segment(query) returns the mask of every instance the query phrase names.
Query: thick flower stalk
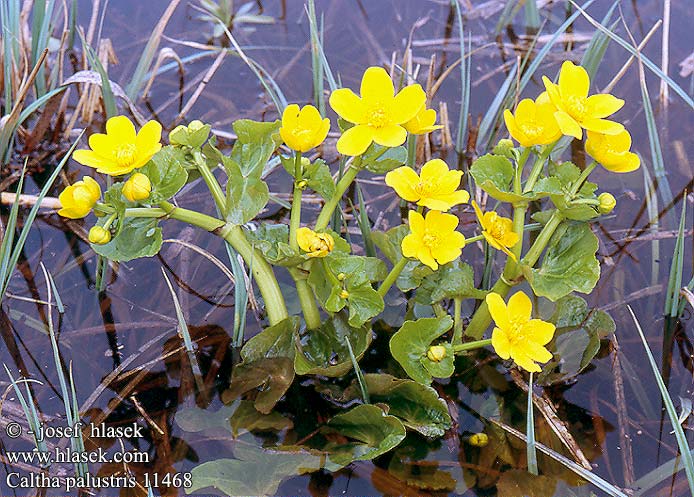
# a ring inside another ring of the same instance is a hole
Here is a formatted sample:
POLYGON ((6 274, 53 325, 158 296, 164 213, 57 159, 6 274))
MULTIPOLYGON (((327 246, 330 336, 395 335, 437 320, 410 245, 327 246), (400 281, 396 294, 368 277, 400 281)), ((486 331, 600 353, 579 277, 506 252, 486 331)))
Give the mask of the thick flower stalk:
POLYGON ((482 230, 482 234, 487 242, 494 248, 504 252, 515 261, 517 259, 510 249, 514 247, 520 240, 519 235, 513 231, 513 223, 511 219, 500 216, 495 211, 488 211, 483 213, 477 203, 473 201, 473 207, 482 230))
POLYGON ((74 151, 73 158, 80 164, 95 168, 98 172, 113 176, 119 176, 127 174, 138 168, 144 166, 161 147, 161 125, 155 121, 148 121, 137 133, 132 122, 126 116, 117 116, 109 119, 106 124, 106 134, 96 133, 89 136, 89 145, 91 149, 82 149, 74 151))
POLYGON ((355 156, 362 155, 373 142, 386 147, 396 147, 402 145, 408 136, 404 124, 414 118, 425 104, 426 97, 425 93, 419 84, 408 85, 396 94, 392 80, 386 71, 380 67, 371 67, 366 70, 361 81, 360 96, 356 95, 351 89, 343 88, 333 91, 329 100, 331 106, 340 117, 354 125, 343 133, 337 143, 338 152, 344 155, 355 156))
POLYGON ((560 72, 558 84, 553 83, 544 75, 543 80, 546 90, 546 94, 539 95, 538 102, 545 102, 549 100, 556 108, 554 115, 563 134, 581 139, 583 135, 582 129, 613 135, 620 133, 624 128, 622 124, 604 119, 619 110, 624 105, 624 101, 609 94, 598 94, 589 96, 590 80, 588 73, 583 67, 574 65, 571 61, 564 61, 560 72))
POLYGON ((463 172, 455 170, 450 170, 444 161, 440 159, 434 159, 427 162, 422 168, 420 176, 410 166, 402 166, 387 173, 385 179, 386 184, 394 189, 399 196, 403 199, 434 210, 447 211, 456 205, 468 202, 470 194, 464 190, 459 190, 463 172))
POLYGON ((503 359, 512 359, 520 367, 529 372, 542 372, 538 363, 545 363, 552 359, 552 355, 544 346, 553 339, 556 325, 539 319, 532 319, 532 302, 526 294, 521 291, 514 294, 506 304, 501 296, 495 293, 491 293, 485 298, 495 325, 491 341, 493 347, 498 355, 503 359))
POLYGON ((401 244, 402 253, 404 257, 417 259, 432 269, 437 270, 439 266, 453 261, 459 257, 466 242, 464 236, 456 231, 459 221, 457 216, 436 211, 429 211, 425 217, 415 211, 410 211, 408 219, 411 233, 404 237, 401 244))
POLYGON ((58 197, 62 208, 57 213, 64 217, 72 219, 77 219, 85 217, 97 203, 101 196, 101 189, 98 183, 92 178, 88 176, 84 176, 81 180, 65 188, 58 197))
POLYGON ((638 155, 630 151, 632 141, 629 133, 626 129, 620 133, 615 135, 609 135, 588 131, 585 146, 586 152, 609 171, 617 173, 625 173, 637 170, 640 166, 640 160, 638 155))

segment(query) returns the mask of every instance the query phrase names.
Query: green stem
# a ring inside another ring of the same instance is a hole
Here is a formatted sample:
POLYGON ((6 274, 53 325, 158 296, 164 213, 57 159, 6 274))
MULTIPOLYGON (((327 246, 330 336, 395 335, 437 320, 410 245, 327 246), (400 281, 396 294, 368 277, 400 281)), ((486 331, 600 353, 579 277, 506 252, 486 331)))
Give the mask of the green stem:
POLYGON ((462 299, 457 296, 454 300, 454 331, 451 343, 454 346, 462 344, 463 327, 462 318, 462 299))
POLYGON ((412 134, 408 134, 407 143, 407 161, 406 166, 413 166, 416 161, 416 149, 417 135, 412 134))
POLYGON ((597 167, 597 163, 598 162, 594 161, 588 165, 581 173, 579 177, 574 183, 570 192, 571 196, 576 195, 593 170, 597 167))
POLYGON ((321 322, 320 312, 317 306, 314 294, 306 279, 300 278, 295 278, 297 292, 307 329, 312 330, 320 328, 321 322))
POLYGON ((297 240, 297 232, 300 226, 301 220, 301 208, 302 194, 303 190, 300 186, 302 178, 301 152, 297 151, 295 155, 294 174, 295 182, 294 180, 293 198, 290 217, 289 240, 289 244, 294 250, 299 251, 299 246, 297 240))
POLYGON ((484 339, 482 340, 476 340, 476 341, 459 344, 452 347, 455 354, 457 354, 468 351, 488 346, 492 344, 492 339, 484 339))
POLYGON ((197 168, 211 193, 217 207, 222 214, 226 215, 227 210, 226 201, 226 197, 219 183, 212 172, 209 168, 204 158, 199 150, 194 150, 193 155, 197 168))
POLYGON ((327 228, 333 213, 337 207, 344 194, 356 177, 360 169, 359 164, 361 159, 358 157, 354 159, 354 163, 349 166, 342 177, 337 184, 335 194, 326 203, 323 207, 316 221, 315 228, 316 231, 321 231, 327 228))
POLYGON ((468 237, 465 241, 466 245, 469 244, 479 241, 485 240, 484 239, 484 235, 480 235, 482 234, 469 238, 468 237))
POLYGON ((385 297, 385 296, 389 290, 396 281, 398 277, 409 261, 409 259, 403 256, 393 267, 382 283, 378 289, 378 292, 381 297, 385 297))
POLYGON ((257 284, 264 301, 269 321, 272 326, 289 317, 284 298, 271 266, 267 262, 259 251, 252 246, 239 226, 231 225, 219 219, 197 212, 175 206, 168 202, 160 202, 160 208, 145 209, 141 208, 127 210, 125 214, 131 217, 169 217, 201 228, 225 239, 243 258, 248 266, 252 269, 253 277, 257 284), (153 214, 161 214, 157 216, 153 214))
POLYGON ((539 177, 543 170, 545 162, 549 156, 556 145, 557 142, 550 144, 545 146, 540 153, 532 168, 522 193, 527 193, 532 191, 539 177))
POLYGON ((564 217, 557 209, 550 218, 537 237, 535 241, 521 261, 522 264, 532 267, 538 260, 542 252, 558 227, 564 219, 564 217))

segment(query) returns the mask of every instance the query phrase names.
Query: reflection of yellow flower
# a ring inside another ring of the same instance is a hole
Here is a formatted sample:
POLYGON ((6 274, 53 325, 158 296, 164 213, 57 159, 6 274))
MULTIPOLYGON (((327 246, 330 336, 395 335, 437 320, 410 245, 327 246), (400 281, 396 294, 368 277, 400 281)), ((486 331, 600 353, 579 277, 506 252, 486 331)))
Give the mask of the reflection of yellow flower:
POLYGON ((88 239, 92 244, 102 245, 110 242, 111 238, 111 234, 110 231, 100 226, 93 226, 90 230, 88 235, 88 239))
POLYGON ((475 201, 472 204, 482 230, 482 234, 489 244, 495 249, 503 251, 516 261, 515 255, 509 250, 519 242, 519 235, 513 231, 513 223, 510 219, 500 216, 495 211, 490 211, 483 213, 475 201))
POLYGON ((325 257, 334 249, 334 240, 330 234, 326 233, 318 233, 306 227, 302 227, 297 230, 297 241, 300 248, 305 252, 308 257, 325 257))
POLYGON ((442 213, 438 211, 429 211, 425 217, 415 211, 409 211, 409 225, 411 233, 404 237, 401 246, 403 257, 415 258, 432 269, 437 270, 439 264, 444 264, 453 261, 459 257, 465 244, 465 237, 455 230, 459 221, 456 215, 442 213))
POLYGON ((487 295, 486 300, 490 313, 496 325, 492 334, 492 345, 499 356, 503 359, 511 358, 520 367, 530 372, 540 372, 541 369, 537 363, 545 363, 551 359, 552 355, 544 346, 553 339, 556 325, 537 319, 531 319, 532 304, 528 296, 521 291, 514 294, 509 300, 507 306, 499 294, 491 293, 487 295))
POLYGON ((561 131, 554 116, 556 110, 554 106, 548 103, 538 103, 530 99, 524 99, 518 105, 516 109, 515 116, 508 108, 504 112, 504 119, 509 132, 513 138, 517 140, 522 146, 527 147, 538 145, 546 145, 554 142, 561 137, 561 131))
POLYGON ((457 190, 461 182, 462 172, 455 170, 449 170, 445 162, 440 159, 434 159, 427 162, 422 168, 420 176, 411 167, 403 166, 387 173, 385 179, 386 184, 394 189, 399 196, 403 199, 434 210, 446 211, 457 204, 466 203, 469 199, 469 193, 464 190, 457 190))
POLYGON ((322 118, 318 110, 313 105, 307 105, 300 109, 297 104, 291 104, 285 108, 282 117, 282 125, 279 131, 281 137, 287 146, 292 149, 303 153, 321 144, 326 137, 330 128, 330 122, 328 118, 322 118))
POLYGON ((543 75, 543 80, 549 99, 556 108, 555 117, 563 134, 580 139, 582 138, 582 129, 613 135, 620 133, 625 128, 619 123, 603 119, 616 112, 624 105, 624 101, 609 94, 599 94, 588 96, 590 84, 589 76, 585 69, 568 61, 564 61, 560 72, 558 85, 553 83, 543 75))
POLYGON ((117 116, 109 119, 106 124, 106 134, 97 133, 90 136, 89 141, 90 150, 86 149, 76 150, 73 154, 73 158, 81 164, 95 168, 98 172, 113 176, 118 176, 130 173, 134 169, 144 166, 161 147, 160 143, 162 127, 157 121, 149 121, 136 133, 133 123, 126 116, 117 116))
POLYGON ((396 147, 405 143, 407 132, 403 125, 415 117, 425 103, 426 95, 419 84, 413 84, 403 88, 396 96, 392 80, 386 71, 380 67, 370 67, 365 72, 361 82, 360 97, 350 90, 345 88, 334 90, 330 97, 330 105, 341 118, 356 125, 343 133, 337 143, 337 150, 344 155, 355 156, 363 154, 372 142, 388 147, 396 147))
POLYGON ((81 180, 65 188, 58 197, 62 208, 57 212, 61 216, 72 219, 78 219, 84 217, 89 213, 101 196, 101 190, 99 185, 92 177, 86 176, 81 180))
POLYGON ((416 135, 429 133, 435 130, 443 128, 443 126, 435 124, 437 115, 435 109, 427 109, 425 105, 424 105, 413 118, 404 124, 405 129, 410 133, 416 135))
POLYGON ((631 172, 639 168, 640 162, 638 155, 629 151, 632 142, 630 134, 626 129, 620 133, 612 136, 588 131, 585 146, 585 151, 604 167, 610 171, 617 173, 624 173, 631 172))
POLYGON ((135 173, 123 184, 122 192, 126 199, 132 202, 137 202, 149 198, 151 191, 151 187, 152 187, 150 179, 143 173, 135 173))

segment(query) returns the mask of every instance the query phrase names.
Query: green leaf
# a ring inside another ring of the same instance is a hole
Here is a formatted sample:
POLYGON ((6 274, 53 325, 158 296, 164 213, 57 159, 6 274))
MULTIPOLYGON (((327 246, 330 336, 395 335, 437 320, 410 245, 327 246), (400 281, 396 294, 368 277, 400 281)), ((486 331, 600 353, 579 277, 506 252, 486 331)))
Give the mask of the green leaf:
POLYGON ((138 171, 144 174, 149 178, 152 185, 152 190, 149 199, 146 201, 151 204, 155 204, 172 198, 186 183, 188 179, 188 173, 182 164, 186 162, 182 151, 170 146, 166 146, 156 153, 148 163, 138 171))
POLYGON ((515 173, 513 164, 505 157, 500 155, 486 154, 475 160, 471 166, 470 171, 476 183, 494 199, 504 202, 512 202, 532 200, 532 195, 519 195, 509 191, 509 187, 513 179, 515 173))
POLYGON ((486 292, 479 290, 475 288, 473 268, 469 265, 464 263, 460 264, 450 263, 439 268, 439 270, 428 275, 424 278, 416 294, 415 302, 425 305, 429 305, 439 302, 444 299, 459 298, 467 298, 484 299, 486 292))
POLYGON ((321 458, 308 452, 271 451, 238 443, 234 445, 234 459, 220 459, 204 463, 191 470, 193 486, 185 490, 187 494, 193 494, 203 489, 213 487, 218 489, 226 495, 245 495, 264 496, 275 495, 281 482, 287 477, 315 471, 321 468, 321 458))
POLYGON ((91 246, 96 253, 110 260, 117 261, 127 261, 138 258, 155 256, 159 251, 162 244, 162 230, 158 225, 159 219, 139 218, 125 218, 122 223, 120 230, 112 239, 109 243, 101 245, 91 244, 91 246))
POLYGON ((286 224, 275 224, 266 222, 260 224, 256 230, 246 232, 247 237, 251 243, 261 252, 266 260, 272 264, 289 267, 294 267, 306 261, 307 257, 299 253, 288 244, 289 228, 286 224))
MULTIPOLYGON (((264 168, 273 153, 282 141, 279 135, 280 121, 268 122, 259 122, 241 118, 233 123, 233 128, 237 136, 231 154, 231 160, 239 166, 242 176, 260 179, 264 168)), ((231 174, 227 171, 229 175, 231 180, 231 174)))
POLYGON ((549 196, 555 206, 563 215, 567 219, 578 221, 587 221, 596 218, 599 214, 595 207, 590 205, 573 203, 567 199, 567 195, 557 195, 553 194, 549 196))
POLYGON ((309 189, 310 188, 320 195, 323 199, 328 200, 333 197, 336 191, 335 183, 332 176, 329 168, 323 159, 318 159, 305 168, 304 173, 304 177, 307 181, 309 189))
POLYGON ((349 325, 353 327, 361 326, 372 318, 380 314, 385 309, 384 301, 380 294, 372 288, 371 284, 367 282, 355 287, 350 284, 346 285, 349 295, 347 299, 349 312, 349 325))
POLYGON ((252 401, 235 401, 236 408, 232 415, 228 420, 233 436, 236 437, 240 434, 247 432, 258 432, 279 431, 293 428, 293 423, 290 419, 275 411, 266 414, 260 413, 254 406, 252 401))
POLYGON ((427 437, 433 438, 443 436, 446 430, 451 427, 452 421, 446 405, 433 388, 411 380, 398 378, 385 374, 366 374, 364 376, 371 402, 387 404, 389 408, 389 414, 398 417, 406 427, 414 430, 427 437))
POLYGON ((384 174, 406 163, 407 161, 407 149, 402 146, 392 148, 384 147, 374 143, 367 150, 362 156, 361 166, 373 173, 378 174, 384 174))
POLYGON ((415 321, 406 321, 398 332, 394 334, 390 341, 390 350, 392 355, 412 379, 426 385, 430 384, 433 378, 430 368, 442 375, 436 377, 448 377, 453 373, 454 367, 452 354, 448 353, 446 358, 434 367, 435 363, 427 358, 427 351, 434 341, 453 327, 453 319, 449 316, 444 316, 440 318, 422 318, 415 321))
MULTIPOLYGON (((374 231, 371 232, 373 242, 394 265, 402 258, 401 246, 402 240, 410 231, 408 225, 401 225, 391 229, 386 232, 374 231)), ((431 269, 417 261, 408 262, 396 281, 397 287, 404 292, 411 290, 420 286, 424 277, 434 272, 431 269)))
POLYGON ((325 321, 319 329, 313 330, 301 338, 300 344, 297 344, 297 350, 294 361, 294 369, 296 373, 301 375, 314 374, 332 377, 342 376, 353 368, 345 338, 349 338, 355 357, 359 360, 364 354, 371 342, 372 338, 370 328, 365 326, 357 328, 349 326, 344 313, 340 313, 325 321))
POLYGON ((340 465, 345 465, 357 460, 370 460, 389 451, 401 443, 406 434, 406 430, 398 418, 384 413, 379 407, 367 404, 358 406, 345 413, 334 416, 323 430, 327 433, 335 433, 353 440, 347 443, 343 441, 330 443, 325 448, 330 454, 331 461, 340 465))
POLYGON ((298 317, 292 316, 271 327, 267 328, 247 342, 241 351, 242 362, 234 368, 229 389, 225 392, 224 397, 225 403, 237 398, 242 394, 250 390, 259 389, 254 405, 257 410, 264 414, 268 414, 288 389, 294 378, 295 335, 298 331, 300 322, 298 317))
POLYGON ((175 413, 175 423, 183 430, 190 433, 196 433, 208 430, 222 428, 227 430, 231 430, 229 420, 238 408, 239 400, 231 405, 224 405, 219 409, 215 411, 210 409, 202 409, 196 406, 180 409, 175 413))
POLYGON ((455 478, 447 471, 440 469, 435 461, 424 461, 412 460, 406 461, 399 453, 402 449, 397 449, 396 453, 389 463, 388 471, 400 481, 412 487, 424 490, 439 491, 445 491, 449 492, 456 489, 457 482, 455 478))
POLYGON ((241 166, 237 162, 232 159, 224 158, 223 162, 228 175, 227 192, 226 190, 227 207, 226 220, 237 225, 245 224, 256 217, 260 213, 267 203, 269 199, 269 189, 266 183, 260 179, 259 175, 244 176, 241 166))
POLYGON ((600 349, 600 341, 608 337, 614 333, 616 328, 614 321, 606 312, 589 308, 585 300, 579 296, 569 295, 559 300, 554 304, 541 304, 541 314, 546 320, 555 324, 556 330, 553 345, 550 349, 554 355, 554 359, 543 367, 543 371, 538 377, 536 383, 544 385, 567 381, 576 376, 587 367, 600 349))
POLYGON ((561 224, 550 240, 540 268, 536 269, 523 268, 524 273, 536 295, 547 297, 554 302, 574 291, 585 293, 590 293, 599 279, 600 273, 600 267, 595 255, 598 248, 598 240, 587 223, 566 222, 561 224))

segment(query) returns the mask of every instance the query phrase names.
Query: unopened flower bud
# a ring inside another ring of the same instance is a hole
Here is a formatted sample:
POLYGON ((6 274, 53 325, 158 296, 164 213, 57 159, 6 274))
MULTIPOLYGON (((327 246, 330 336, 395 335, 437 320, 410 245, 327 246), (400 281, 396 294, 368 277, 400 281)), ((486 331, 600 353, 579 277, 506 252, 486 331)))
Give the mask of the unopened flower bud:
POLYGON ((342 272, 338 274, 337 277, 339 281, 344 281, 346 278, 346 274, 342 272))
POLYGON ((507 157, 511 157, 511 152, 514 147, 513 141, 509 139, 501 139, 498 143, 493 149, 493 153, 497 155, 502 155, 507 157))
POLYGON ((189 123, 188 128, 190 130, 194 132, 202 128, 205 125, 199 120, 194 120, 189 123))
POLYGON ((297 188, 302 190, 306 188, 308 185, 308 181, 306 180, 302 180, 298 182, 297 181, 296 187, 297 185, 297 188))
POLYGON ((433 362, 441 362, 446 357, 447 353, 445 347, 441 345, 437 345, 433 346, 430 346, 427 352, 427 358, 433 362))
POLYGON ((91 243, 101 245, 108 243, 111 239, 111 235, 110 231, 100 226, 93 226, 90 230, 88 235, 88 239, 91 243))
POLYGON ((132 202, 137 202, 149 198, 151 191, 151 187, 152 187, 150 179, 144 174, 140 173, 134 173, 126 182, 123 186, 122 192, 126 199, 132 202))
POLYGON ((340 293, 340 297, 343 299, 348 299, 349 297, 349 292, 343 289, 340 293))
POLYGON ((616 205, 616 199, 610 193, 604 192, 598 196, 599 206, 598 210, 602 214, 608 214, 613 211, 616 205))

